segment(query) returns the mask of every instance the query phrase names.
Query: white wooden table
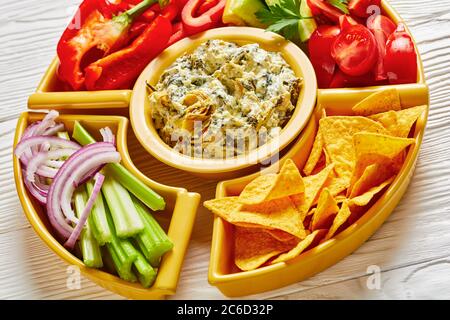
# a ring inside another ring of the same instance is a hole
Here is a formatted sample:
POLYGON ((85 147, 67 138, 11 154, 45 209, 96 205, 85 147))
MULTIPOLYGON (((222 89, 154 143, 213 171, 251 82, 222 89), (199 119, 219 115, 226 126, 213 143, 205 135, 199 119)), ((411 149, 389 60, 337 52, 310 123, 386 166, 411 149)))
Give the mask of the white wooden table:
MULTIPOLYGON (((424 64, 427 81, 430 88, 431 110, 425 136, 414 177, 406 194, 393 214, 368 242, 338 264, 307 280, 281 289, 250 297, 277 299, 314 299, 318 298, 357 299, 391 298, 396 299, 423 298, 450 299, 450 105, 448 101, 450 92, 450 0, 392 0, 392 4, 409 26, 418 44, 424 64), (366 285, 371 279, 367 271, 373 264, 381 269, 381 285, 378 290, 366 285)), ((13 136, 18 115, 26 109, 27 98, 34 90, 44 71, 54 56, 57 40, 68 22, 79 0, 28 0, 14 1, 0 0, 0 241, 0 299, 121 299, 86 279, 82 279, 80 290, 69 290, 66 285, 66 264, 50 251, 34 232, 23 214, 14 186, 11 151, 13 136)), ((175 299, 220 299, 225 297, 207 282, 207 274, 212 225, 212 214, 200 209, 175 299)), ((214 185, 182 174, 175 184, 203 194, 204 198, 212 197, 214 185)), ((171 184, 165 167, 152 172, 151 178, 171 184)))

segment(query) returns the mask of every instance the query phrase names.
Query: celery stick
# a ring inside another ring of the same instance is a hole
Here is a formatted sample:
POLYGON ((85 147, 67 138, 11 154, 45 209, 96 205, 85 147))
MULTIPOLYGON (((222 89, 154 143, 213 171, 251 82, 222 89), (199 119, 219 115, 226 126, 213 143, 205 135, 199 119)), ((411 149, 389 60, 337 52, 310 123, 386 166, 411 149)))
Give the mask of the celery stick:
POLYGON ((158 267, 161 256, 173 248, 173 244, 164 231, 145 206, 136 198, 132 197, 135 206, 141 217, 144 222, 144 230, 138 234, 135 238, 141 250, 152 266, 158 267))
MULTIPOLYGON (((95 268, 99 268, 103 266, 103 263, 100 248, 96 240, 92 234, 88 222, 83 229, 80 235, 80 243, 83 259, 86 266, 95 268)), ((74 201, 75 209, 77 217, 80 217, 85 207, 88 198, 83 186, 75 191, 74 196, 74 201)))
POLYGON ((131 271, 131 267, 129 270, 128 268, 123 266, 123 263, 116 251, 112 246, 111 244, 107 244, 108 251, 112 259, 115 268, 120 278, 124 280, 132 282, 136 282, 137 280, 135 274, 131 271))
POLYGON ((106 244, 112 258, 116 260, 115 264, 116 270, 120 276, 122 275, 126 277, 131 272, 131 268, 132 264, 136 258, 136 253, 131 249, 129 249, 129 245, 126 240, 122 240, 117 237, 115 230, 113 220, 107 206, 105 213, 109 227, 111 231, 112 238, 111 242, 106 244))
MULTIPOLYGON (((150 208, 155 211, 165 209, 165 203, 164 199, 132 174, 124 167, 120 164, 114 163, 106 165, 106 168, 113 177, 118 181, 131 193, 144 203, 150 208)), ((86 131, 78 121, 75 121, 72 137, 79 143, 83 145, 94 143, 95 139, 86 131)))
POLYGON ((138 275, 139 280, 142 285, 143 286, 147 288, 151 286, 155 280, 156 278, 157 273, 152 267, 145 259, 143 255, 138 251, 137 252, 137 258, 134 263, 135 270, 138 275))
MULTIPOLYGON (((91 216, 94 226, 93 233, 100 245, 104 245, 106 243, 111 242, 112 236, 111 231, 108 224, 105 211, 105 207, 103 197, 100 193, 96 200, 92 209, 91 216)), ((91 180, 86 183, 87 190, 89 194, 92 192, 94 185, 93 181, 91 180)))
POLYGON ((134 236, 144 229, 144 225, 142 219, 136 209, 128 192, 121 184, 110 178, 106 178, 102 187, 102 191, 114 221, 115 229, 117 234, 120 238, 124 238, 134 236))

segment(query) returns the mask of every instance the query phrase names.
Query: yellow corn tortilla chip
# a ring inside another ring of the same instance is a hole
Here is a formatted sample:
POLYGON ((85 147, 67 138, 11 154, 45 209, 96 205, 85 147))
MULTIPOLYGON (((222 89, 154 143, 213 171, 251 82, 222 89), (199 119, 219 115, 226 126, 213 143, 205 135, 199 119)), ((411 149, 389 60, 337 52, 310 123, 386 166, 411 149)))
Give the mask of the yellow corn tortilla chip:
POLYGON ((313 216, 310 227, 311 230, 323 229, 331 216, 335 214, 339 211, 339 207, 327 188, 324 188, 320 195, 316 211, 313 216))
POLYGON ((348 194, 349 198, 353 198, 362 194, 369 190, 371 188, 378 185, 389 178, 395 174, 391 166, 386 163, 373 163, 365 168, 360 178, 356 181, 353 187, 348 189, 348 194))
POLYGON ((361 207, 367 205, 371 201, 374 196, 380 192, 387 186, 391 184, 395 178, 396 177, 392 177, 390 178, 379 185, 372 188, 363 194, 349 200, 349 206, 357 206, 361 207))
POLYGON ((311 174, 319 161, 321 156, 323 152, 323 140, 321 132, 319 127, 314 141, 313 146, 308 159, 303 169, 303 171, 307 176, 311 174))
POLYGON ((401 106, 400 99, 398 91, 394 88, 389 88, 391 89, 387 89, 373 93, 361 101, 352 108, 355 115, 368 116, 374 114, 391 110, 401 110, 401 106))
POLYGON ((355 162, 355 155, 353 141, 353 135, 360 132, 368 132, 384 134, 388 134, 388 131, 379 123, 373 120, 364 117, 354 116, 331 116, 320 120, 319 125, 321 126, 322 134, 324 142, 324 146, 326 153, 329 158, 328 163, 336 164, 334 170, 338 178, 341 178, 346 188, 349 186, 355 162))
POLYGON ((305 177, 304 180, 305 188, 304 195, 298 195, 290 196, 296 206, 300 214, 300 220, 303 221, 307 214, 310 208, 319 194, 322 188, 327 180, 330 176, 333 170, 334 165, 330 165, 325 167, 322 171, 315 175, 305 177))
POLYGON ((397 134, 398 120, 397 112, 393 110, 385 112, 376 114, 369 116, 369 118, 375 121, 379 122, 387 129, 390 134, 395 135, 397 134))
POLYGON ((285 242, 294 241, 297 239, 296 237, 284 231, 276 229, 261 229, 264 231, 269 234, 273 237, 279 241, 285 242))
POLYGON ((297 245, 288 252, 282 254, 269 263, 274 264, 280 262, 284 262, 295 258, 298 256, 308 248, 313 242, 317 236, 321 233, 320 230, 316 230, 310 234, 304 239, 300 241, 297 245))
POLYGON ((270 235, 260 229, 254 228, 235 227, 235 263, 238 268, 244 271, 254 270, 259 267, 271 258, 290 249, 294 245, 276 240, 270 235))
POLYGON ((290 199, 291 198, 287 198, 272 200, 259 205, 242 205, 239 201, 239 197, 226 197, 205 201, 204 206, 225 220, 232 224, 238 225, 243 223, 246 224, 255 224, 265 228, 279 229, 291 234, 301 239, 305 238, 307 234, 300 219, 300 215, 290 199))
POLYGON ((297 194, 304 192, 304 182, 296 165, 291 159, 287 159, 284 163, 279 174, 273 174, 263 175, 250 182, 243 190, 239 197, 239 201, 244 204, 251 205, 261 204, 263 202, 282 198, 297 194))
POLYGON ((342 205, 334 219, 332 225, 328 231, 327 234, 324 239, 325 241, 333 237, 338 230, 347 220, 350 216, 351 212, 348 205, 348 201, 347 200, 342 203, 342 205))
POLYGON ((415 143, 414 139, 394 137, 394 136, 376 134, 372 133, 358 133, 353 136, 355 151, 356 163, 352 175, 351 182, 349 187, 350 191, 363 173, 367 166, 377 163, 381 164, 383 166, 389 166, 396 169, 382 169, 387 171, 392 170, 392 174, 395 174, 401 167, 403 160, 402 152, 411 144, 415 143))
POLYGON ((396 134, 396 136, 405 138, 409 136, 408 135, 414 123, 415 123, 422 113, 426 111, 427 107, 426 105, 418 106, 401 110, 397 112, 398 124, 396 134))

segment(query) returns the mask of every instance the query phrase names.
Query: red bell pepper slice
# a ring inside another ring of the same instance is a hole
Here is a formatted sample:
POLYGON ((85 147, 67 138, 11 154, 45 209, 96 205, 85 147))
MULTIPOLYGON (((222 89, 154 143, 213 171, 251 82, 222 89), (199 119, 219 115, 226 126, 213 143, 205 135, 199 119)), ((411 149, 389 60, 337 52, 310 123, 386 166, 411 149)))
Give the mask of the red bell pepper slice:
POLYGON ((184 7, 181 14, 182 21, 185 29, 188 34, 193 34, 213 28, 219 25, 226 4, 226 0, 219 0, 216 5, 215 5, 201 15, 196 15, 199 8, 203 2, 203 0, 189 0, 184 7))
POLYGON ((105 90, 128 89, 132 86, 135 80, 150 61, 166 48, 169 39, 172 34, 172 26, 169 20, 159 15, 153 22, 131 45, 119 51, 117 51, 89 65, 85 70, 86 79, 85 81, 87 90, 105 90))
POLYGON ((168 42, 168 46, 169 46, 178 41, 186 37, 187 35, 184 29, 183 23, 182 22, 178 22, 173 25, 173 33, 168 42))

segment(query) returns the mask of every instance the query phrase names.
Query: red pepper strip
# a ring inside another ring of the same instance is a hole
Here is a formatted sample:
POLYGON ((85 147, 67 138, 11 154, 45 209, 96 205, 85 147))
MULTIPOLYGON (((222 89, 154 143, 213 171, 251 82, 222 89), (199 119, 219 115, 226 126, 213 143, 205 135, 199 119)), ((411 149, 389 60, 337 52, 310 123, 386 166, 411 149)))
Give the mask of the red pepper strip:
POLYGON ((182 11, 181 15, 183 24, 185 29, 188 34, 193 34, 210 29, 216 27, 220 23, 223 12, 226 4, 226 0, 220 0, 217 4, 201 15, 197 16, 195 14, 200 6, 203 2, 203 0, 189 0, 186 4, 182 11))
POLYGON ((63 33, 57 45, 57 52, 59 59, 61 62, 58 68, 58 77, 64 82, 69 84, 74 90, 78 90, 82 88, 84 80, 83 74, 80 68, 80 64, 82 56, 89 48, 87 42, 84 47, 72 45, 72 39, 81 33, 80 28, 91 24, 100 18, 101 14, 97 9, 98 7, 98 0, 84 0, 80 5, 73 19, 63 33))
POLYGON ((166 18, 159 16, 154 21, 131 45, 91 64, 85 69, 86 79, 85 83, 88 90, 104 90, 129 89, 133 84, 136 79, 149 62, 163 50, 166 48, 169 39, 172 33, 172 27, 170 21, 166 18))
POLYGON ((179 15, 180 11, 179 7, 173 2, 171 2, 171 3, 162 9, 160 14, 171 21, 174 21, 177 16, 179 15))
POLYGON ((205 0, 200 6, 197 11, 197 15, 201 15, 203 14, 213 7, 218 3, 218 0, 205 0))
POLYGON ((157 14, 157 13, 150 8, 148 8, 139 18, 138 17, 136 21, 148 23, 150 23, 156 18, 157 14))
POLYGON ((149 23, 140 21, 136 21, 138 22, 133 23, 130 29, 129 33, 129 37, 131 41, 132 41, 138 37, 149 25, 149 23))
POLYGON ((178 22, 173 25, 173 31, 174 31, 168 42, 168 46, 172 45, 174 43, 186 37, 187 35, 184 29, 183 23, 182 22, 178 22))

